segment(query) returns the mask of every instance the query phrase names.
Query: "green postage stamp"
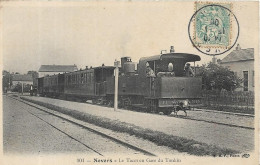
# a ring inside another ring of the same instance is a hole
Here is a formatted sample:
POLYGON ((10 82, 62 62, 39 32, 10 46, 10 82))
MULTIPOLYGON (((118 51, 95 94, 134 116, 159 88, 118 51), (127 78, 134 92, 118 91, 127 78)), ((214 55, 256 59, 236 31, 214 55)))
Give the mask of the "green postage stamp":
POLYGON ((229 12, 227 9, 231 10, 231 4, 223 4, 220 6, 216 5, 212 6, 207 6, 210 4, 196 3, 196 11, 198 11, 195 18, 195 43, 198 44, 210 46, 223 46, 227 47, 230 46, 231 33, 232 25, 230 22, 231 21, 229 12))
POLYGON ((232 3, 219 3, 199 2, 195 2, 195 12, 191 19, 189 26, 190 37, 194 47, 196 47, 200 51, 205 54, 212 55, 216 55, 223 54, 234 46, 239 35, 239 25, 235 15, 232 12, 232 3))

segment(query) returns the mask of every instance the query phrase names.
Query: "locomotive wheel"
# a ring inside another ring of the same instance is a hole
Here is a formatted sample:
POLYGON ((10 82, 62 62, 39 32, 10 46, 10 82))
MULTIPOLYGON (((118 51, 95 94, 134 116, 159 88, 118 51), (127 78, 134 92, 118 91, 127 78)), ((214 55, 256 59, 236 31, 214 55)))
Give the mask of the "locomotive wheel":
POLYGON ((149 113, 158 113, 158 109, 157 106, 156 101, 151 99, 147 99, 146 101, 145 99, 146 112, 149 113))
POLYGON ((166 109, 162 110, 163 114, 166 115, 170 115, 172 112, 172 110, 170 109, 166 109))

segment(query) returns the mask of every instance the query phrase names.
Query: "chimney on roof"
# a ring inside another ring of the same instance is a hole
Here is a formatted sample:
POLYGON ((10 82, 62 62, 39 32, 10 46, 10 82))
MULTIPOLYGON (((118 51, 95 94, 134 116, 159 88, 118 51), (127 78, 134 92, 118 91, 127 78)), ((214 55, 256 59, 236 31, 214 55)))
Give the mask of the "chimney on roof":
POLYGON ((221 59, 217 59, 217 64, 221 64, 222 59, 221 61, 221 59))
POLYGON ((216 64, 217 58, 216 59, 215 54, 212 59, 212 63, 215 64, 216 64))
POLYGON ((88 68, 88 66, 86 66, 86 71, 88 68))
POLYGON ((236 49, 237 50, 241 50, 241 47, 238 43, 236 49))

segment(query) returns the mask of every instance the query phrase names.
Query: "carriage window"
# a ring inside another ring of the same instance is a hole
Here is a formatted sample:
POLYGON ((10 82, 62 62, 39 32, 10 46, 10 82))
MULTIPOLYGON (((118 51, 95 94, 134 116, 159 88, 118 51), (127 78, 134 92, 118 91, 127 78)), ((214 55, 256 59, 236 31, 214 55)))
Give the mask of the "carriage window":
POLYGON ((71 82, 71 75, 69 75, 68 78, 68 83, 70 86, 71 82))
POLYGON ((90 72, 89 75, 89 82, 92 83, 92 76, 90 72))
POLYGON ((81 79, 80 77, 81 83, 82 85, 84 81, 84 75, 85 74, 81 73, 81 79))
POLYGON ((90 81, 92 84, 93 80, 93 73, 91 73, 90 76, 90 81))

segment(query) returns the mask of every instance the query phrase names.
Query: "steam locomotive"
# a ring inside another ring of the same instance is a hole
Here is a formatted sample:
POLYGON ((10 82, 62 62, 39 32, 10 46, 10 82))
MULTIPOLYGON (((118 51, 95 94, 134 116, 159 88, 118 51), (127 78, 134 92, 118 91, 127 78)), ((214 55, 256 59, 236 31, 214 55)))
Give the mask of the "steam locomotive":
MULTIPOLYGON (((186 63, 200 61, 200 57, 197 55, 185 53, 177 53, 172 52, 148 57, 140 58, 139 62, 136 70, 136 63, 132 62, 130 57, 121 57, 121 66, 119 70, 118 85, 118 101, 119 107, 135 107, 144 111, 157 113, 162 112, 167 115, 171 113, 174 110, 188 109, 201 103, 201 98, 202 78, 194 76, 186 76, 184 69, 186 63), (148 73, 152 70, 152 74, 148 73)), ((113 106, 114 98, 115 79, 114 72, 115 66, 103 66, 85 69, 72 72, 42 77, 38 79, 38 93, 43 96, 62 98, 66 99, 73 98, 85 102, 90 99, 93 104, 99 104, 109 106, 113 106)))

